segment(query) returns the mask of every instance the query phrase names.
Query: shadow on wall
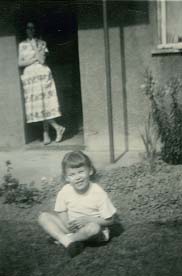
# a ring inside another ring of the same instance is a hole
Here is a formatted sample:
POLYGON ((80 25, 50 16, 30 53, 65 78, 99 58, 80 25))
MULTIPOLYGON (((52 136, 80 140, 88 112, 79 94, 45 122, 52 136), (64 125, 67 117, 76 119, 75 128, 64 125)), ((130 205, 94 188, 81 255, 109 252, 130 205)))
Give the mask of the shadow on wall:
MULTIPOLYGON (((109 23, 109 27, 113 27, 120 26, 127 26, 132 25, 149 24, 149 1, 107 1, 107 6, 109 23)), ((88 1, 80 1, 76 4, 78 17, 80 19, 79 26, 80 29, 90 29, 103 28, 103 18, 102 1, 95 1, 91 3, 87 0, 88 1)))

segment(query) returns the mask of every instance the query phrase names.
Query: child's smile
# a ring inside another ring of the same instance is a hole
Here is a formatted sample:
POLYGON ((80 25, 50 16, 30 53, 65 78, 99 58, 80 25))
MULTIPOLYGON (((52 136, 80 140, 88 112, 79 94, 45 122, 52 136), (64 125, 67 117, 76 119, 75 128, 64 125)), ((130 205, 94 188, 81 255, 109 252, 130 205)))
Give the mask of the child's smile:
POLYGON ((89 187, 89 183, 90 171, 87 167, 83 166, 82 167, 76 168, 67 168, 66 173, 67 177, 66 175, 67 180, 73 187, 77 192, 82 193, 86 192, 87 191, 89 187))

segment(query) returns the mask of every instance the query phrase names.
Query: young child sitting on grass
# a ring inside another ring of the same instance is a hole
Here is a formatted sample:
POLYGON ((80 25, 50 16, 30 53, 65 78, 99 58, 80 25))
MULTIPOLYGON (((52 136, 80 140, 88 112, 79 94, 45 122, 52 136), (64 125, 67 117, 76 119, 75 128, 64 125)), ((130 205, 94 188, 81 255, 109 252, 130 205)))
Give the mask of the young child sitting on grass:
POLYGON ((114 207, 107 194, 97 183, 93 183, 89 178, 95 174, 95 169, 90 159, 82 151, 77 151, 73 152, 70 152, 65 155, 62 162, 62 171, 66 184, 58 193, 55 206, 55 210, 51 213, 47 212, 42 213, 39 218, 39 223, 45 231, 65 247, 72 258, 81 252, 83 248, 83 242, 92 240, 98 242, 104 242, 109 241, 110 237, 109 228, 114 222, 114 217, 116 213, 116 208, 114 207))

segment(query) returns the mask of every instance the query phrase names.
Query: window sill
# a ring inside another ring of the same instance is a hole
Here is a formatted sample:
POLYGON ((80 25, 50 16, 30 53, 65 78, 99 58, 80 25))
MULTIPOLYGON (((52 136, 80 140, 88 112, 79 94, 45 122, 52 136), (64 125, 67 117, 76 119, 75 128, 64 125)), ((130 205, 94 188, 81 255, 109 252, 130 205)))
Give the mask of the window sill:
POLYGON ((174 54, 181 54, 182 53, 182 49, 155 49, 157 50, 153 50, 152 53, 153 56, 157 55, 161 55, 174 54))
POLYGON ((152 55, 158 55, 173 54, 181 54, 182 52, 182 43, 179 43, 175 44, 171 44, 173 45, 167 44, 169 45, 159 45, 158 48, 152 51, 152 55))

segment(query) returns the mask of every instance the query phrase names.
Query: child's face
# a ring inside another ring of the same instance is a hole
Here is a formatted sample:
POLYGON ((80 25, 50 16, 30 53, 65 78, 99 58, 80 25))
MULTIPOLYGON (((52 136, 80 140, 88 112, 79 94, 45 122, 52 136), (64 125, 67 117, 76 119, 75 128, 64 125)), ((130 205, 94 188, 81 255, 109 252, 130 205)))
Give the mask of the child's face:
POLYGON ((66 171, 66 179, 73 187, 78 193, 84 193, 88 190, 89 186, 89 178, 91 174, 91 170, 88 167, 82 166, 78 168, 67 168, 66 171))

